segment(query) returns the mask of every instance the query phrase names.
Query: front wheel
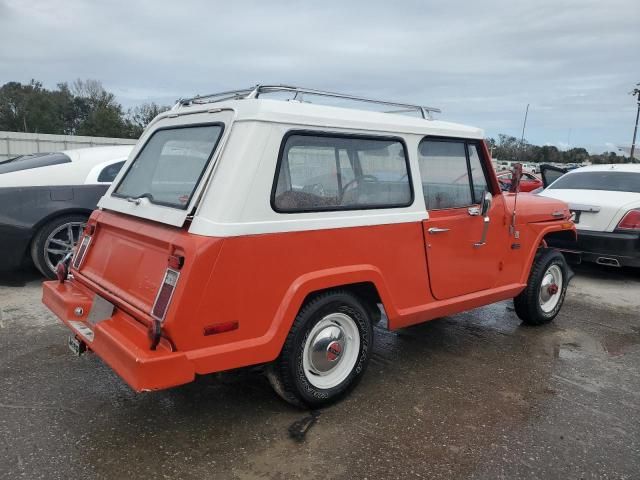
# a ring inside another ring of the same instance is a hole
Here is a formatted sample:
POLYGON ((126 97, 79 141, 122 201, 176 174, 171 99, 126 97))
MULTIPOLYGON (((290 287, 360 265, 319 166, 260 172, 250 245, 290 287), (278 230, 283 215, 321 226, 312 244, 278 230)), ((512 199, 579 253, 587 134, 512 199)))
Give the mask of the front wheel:
POLYGON ((535 258, 531 270, 527 286, 514 300, 514 305, 516 313, 523 323, 530 325, 541 325, 552 321, 558 314, 563 304, 569 280, 569 270, 564 257, 560 252, 550 249, 543 249, 535 258))
POLYGON ((279 357, 267 370, 267 376, 275 391, 285 400, 297 406, 315 408, 327 405, 336 401, 354 387, 364 373, 372 350, 373 334, 372 322, 366 310, 358 299, 349 292, 340 290, 323 293, 308 301, 298 313, 279 357))

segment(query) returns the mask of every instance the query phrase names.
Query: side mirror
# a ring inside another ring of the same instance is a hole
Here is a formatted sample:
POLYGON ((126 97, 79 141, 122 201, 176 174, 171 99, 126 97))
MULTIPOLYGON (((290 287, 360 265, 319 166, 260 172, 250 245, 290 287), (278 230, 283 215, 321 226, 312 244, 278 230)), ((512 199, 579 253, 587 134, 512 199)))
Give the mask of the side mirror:
POLYGON ((484 218, 488 213, 492 204, 492 195, 490 192, 486 191, 483 196, 482 204, 481 209, 481 214, 484 218))
POLYGON ((509 190, 510 193, 515 193, 519 192, 521 178, 522 178, 522 163, 517 163, 513 165, 512 172, 511 182, 509 190))

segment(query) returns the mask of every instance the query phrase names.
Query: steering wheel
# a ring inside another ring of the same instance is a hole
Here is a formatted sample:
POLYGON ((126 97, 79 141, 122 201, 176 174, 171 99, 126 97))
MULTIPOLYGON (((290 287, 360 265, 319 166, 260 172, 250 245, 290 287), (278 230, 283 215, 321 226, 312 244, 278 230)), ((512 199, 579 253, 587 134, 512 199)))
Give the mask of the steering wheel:
POLYGON ((378 178, 373 175, 367 175, 362 175, 361 177, 357 177, 348 182, 344 186, 343 184, 342 193, 339 199, 341 203, 348 189, 352 188, 355 185, 360 183, 364 181, 378 182, 378 178))

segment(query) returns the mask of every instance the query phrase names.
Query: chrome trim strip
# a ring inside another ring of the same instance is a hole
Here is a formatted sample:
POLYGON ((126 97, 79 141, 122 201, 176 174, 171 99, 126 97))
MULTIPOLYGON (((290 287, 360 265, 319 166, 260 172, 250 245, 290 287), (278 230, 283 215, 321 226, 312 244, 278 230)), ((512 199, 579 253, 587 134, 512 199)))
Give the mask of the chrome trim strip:
POLYGON ((594 205, 579 204, 573 203, 569 203, 569 209, 572 210, 576 210, 585 212, 596 213, 600 212, 601 208, 600 206, 594 205))

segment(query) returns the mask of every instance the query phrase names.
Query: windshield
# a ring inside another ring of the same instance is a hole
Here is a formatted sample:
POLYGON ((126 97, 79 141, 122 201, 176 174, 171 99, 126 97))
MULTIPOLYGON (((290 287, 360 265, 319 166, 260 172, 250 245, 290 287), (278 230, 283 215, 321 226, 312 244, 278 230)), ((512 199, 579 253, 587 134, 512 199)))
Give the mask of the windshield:
POLYGON ((213 125, 180 127, 161 129, 154 132, 137 156, 114 192, 114 196, 129 198, 146 198, 153 203, 182 209, 186 209, 213 153, 223 130, 221 123, 213 125))
POLYGON ((578 172, 565 175, 560 178, 547 188, 551 189, 571 189, 594 190, 599 190, 640 193, 640 173, 613 171, 593 171, 589 172, 578 172))

